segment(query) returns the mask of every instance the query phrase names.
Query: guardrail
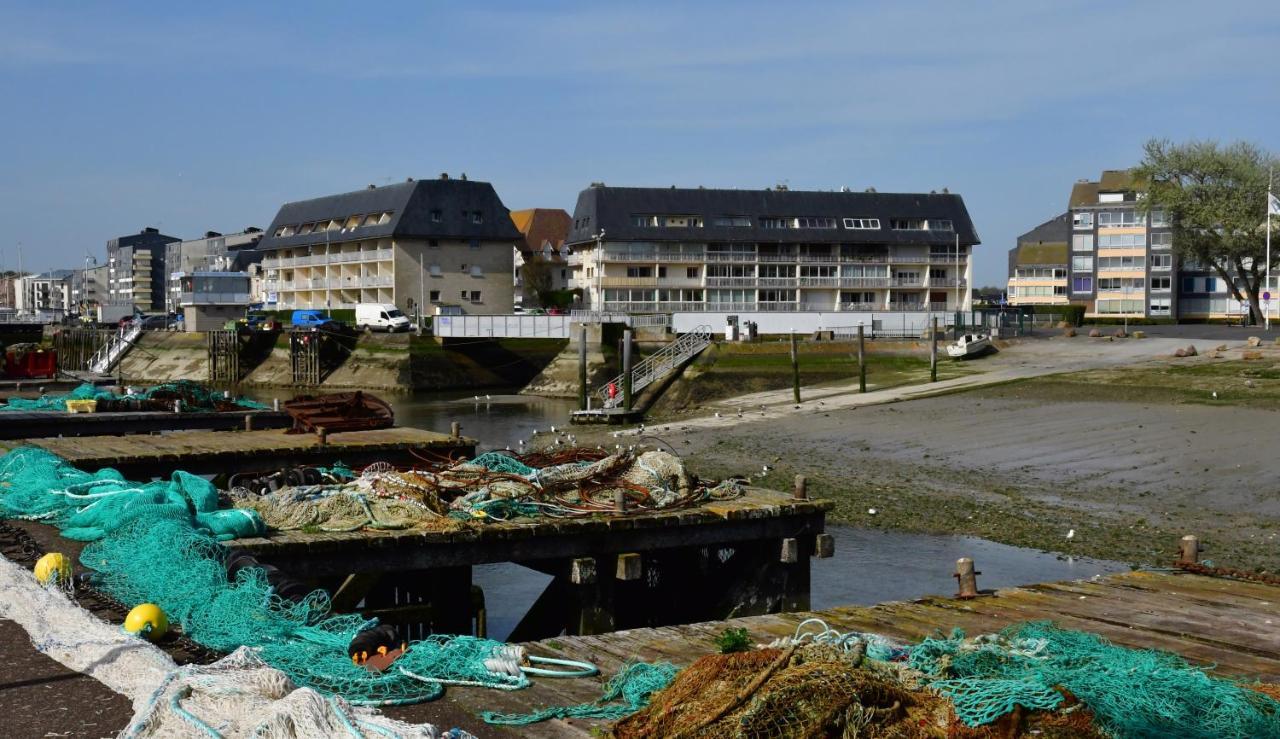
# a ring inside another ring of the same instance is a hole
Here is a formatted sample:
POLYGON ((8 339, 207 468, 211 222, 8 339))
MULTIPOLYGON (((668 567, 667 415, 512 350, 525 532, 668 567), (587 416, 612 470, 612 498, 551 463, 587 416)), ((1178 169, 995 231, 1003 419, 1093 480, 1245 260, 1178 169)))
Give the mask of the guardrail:
POLYGON ((549 338, 564 339, 570 337, 571 316, 531 315, 485 315, 433 316, 433 334, 438 337, 499 338, 549 338))

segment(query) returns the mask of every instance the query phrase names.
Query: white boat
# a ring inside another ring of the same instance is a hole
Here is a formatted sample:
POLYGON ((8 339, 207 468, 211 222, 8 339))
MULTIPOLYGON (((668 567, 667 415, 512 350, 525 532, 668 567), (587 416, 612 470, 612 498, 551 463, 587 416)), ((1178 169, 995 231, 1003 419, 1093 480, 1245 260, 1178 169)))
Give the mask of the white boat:
POLYGON ((992 347, 989 335, 985 334, 966 334, 947 346, 947 352, 950 357, 960 359, 976 356, 985 352, 992 347))

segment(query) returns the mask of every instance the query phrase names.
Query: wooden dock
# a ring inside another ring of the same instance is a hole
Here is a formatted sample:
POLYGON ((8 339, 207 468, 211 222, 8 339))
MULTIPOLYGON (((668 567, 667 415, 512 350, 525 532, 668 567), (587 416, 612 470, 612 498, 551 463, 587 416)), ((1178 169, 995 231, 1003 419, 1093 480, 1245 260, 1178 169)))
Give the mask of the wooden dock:
POLYGON ((171 431, 198 430, 222 431, 252 429, 284 429, 292 426, 292 417, 281 411, 247 410, 232 412, 182 412, 178 413, 158 411, 85 413, 74 414, 63 411, 0 411, 0 440, 55 437, 59 436, 70 437, 109 435, 146 434, 171 431))
MULTIPOLYGON (((713 639, 728 627, 744 627, 757 644, 793 634, 800 621, 816 616, 837 630, 871 632, 911 642, 959 627, 969 636, 993 632, 1013 623, 1050 619, 1063 627, 1097 633, 1117 644, 1134 648, 1153 648, 1174 652, 1193 662, 1217 667, 1214 673, 1280 683, 1280 586, 1187 574, 1160 572, 1132 572, 1085 581, 1064 582, 1005 589, 969 601, 937 596, 910 602, 889 602, 870 607, 842 607, 814 613, 786 613, 672 627, 636 629, 595 636, 564 636, 524 645, 534 654, 589 661, 601 667, 602 675, 589 679, 535 679, 531 688, 514 692, 449 687, 447 699, 478 715, 483 710, 519 713, 550 705, 567 705, 598 700, 604 683, 629 659, 670 661, 682 667, 715 650, 713 639)), ((519 735, 530 737, 589 737, 601 721, 555 720, 518 728, 519 735)))
POLYGON ((401 623, 429 623, 437 633, 471 632, 475 613, 471 585, 471 565, 510 561, 553 576, 553 580, 511 636, 514 641, 562 633, 600 633, 620 628, 661 625, 809 608, 810 556, 830 556, 829 537, 822 533, 830 501, 797 499, 775 491, 749 489, 743 497, 685 509, 618 516, 477 522, 453 531, 364 531, 345 533, 279 533, 268 538, 235 540, 226 543, 294 576, 327 586, 340 610, 354 610, 401 623))
POLYGON ((409 427, 329 434, 324 441, 314 434, 287 434, 281 430, 243 431, 180 431, 166 434, 122 436, 89 436, 74 438, 40 438, 0 443, 2 451, 26 445, 37 446, 60 456, 81 469, 92 471, 105 467, 115 468, 129 479, 148 479, 166 476, 179 469, 196 474, 216 475, 250 471, 273 470, 302 465, 331 465, 339 461, 355 468, 379 461, 408 466, 427 458, 474 456, 476 441, 409 427))

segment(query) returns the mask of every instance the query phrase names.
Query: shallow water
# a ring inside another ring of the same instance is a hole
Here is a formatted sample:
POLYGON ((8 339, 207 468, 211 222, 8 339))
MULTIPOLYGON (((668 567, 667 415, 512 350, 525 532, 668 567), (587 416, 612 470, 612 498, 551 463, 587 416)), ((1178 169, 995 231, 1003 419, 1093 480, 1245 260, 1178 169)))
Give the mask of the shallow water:
MULTIPOLYGON (((1129 569, 1124 563, 1084 558, 1070 558, 970 537, 927 535, 830 525, 826 528, 835 538, 835 554, 830 560, 812 560, 811 607, 817 610, 843 605, 869 605, 885 601, 917 598, 927 595, 950 595, 955 592, 954 565, 956 558, 973 557, 980 573, 978 587, 986 589, 1057 580, 1086 578, 1129 569)), ((529 440, 533 430, 547 431, 553 425, 566 425, 574 400, 492 393, 382 395, 394 407, 399 425, 447 432, 452 421, 461 422, 464 434, 480 440, 481 449, 518 448, 519 439, 529 440)), ((548 576, 509 563, 475 566, 472 579, 485 590, 490 638, 504 639, 549 581, 548 576)), ((260 393, 259 398, 270 401, 271 393, 260 393)))

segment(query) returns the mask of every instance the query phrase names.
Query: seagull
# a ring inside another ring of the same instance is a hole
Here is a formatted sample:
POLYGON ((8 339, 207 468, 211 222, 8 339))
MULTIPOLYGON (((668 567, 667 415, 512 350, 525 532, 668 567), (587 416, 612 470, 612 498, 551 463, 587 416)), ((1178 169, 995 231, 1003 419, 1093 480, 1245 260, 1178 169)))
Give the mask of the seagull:
POLYGON ((1075 529, 1071 529, 1067 532, 1066 537, 1068 540, 1073 539, 1075 534, 1075 529))
POLYGON ((719 418, 721 417, 721 413, 717 411, 717 412, 714 413, 715 418, 719 418))
POLYGON ((487 400, 491 400, 491 395, 487 394, 485 396, 486 401, 487 400))
POLYGON ((1218 393, 1215 391, 1213 391, 1212 394, 1212 398, 1216 399, 1218 397, 1218 393))
POLYGON ((536 436, 539 432, 536 428, 532 431, 532 435, 536 436))
POLYGON ((869 508, 868 510, 868 514, 873 516, 877 514, 877 509, 875 508, 869 508))
POLYGON ((523 445, 524 447, 525 441, 522 439, 518 441, 518 445, 522 447, 523 445))
POLYGON ((772 468, 768 465, 766 464, 762 466, 762 474, 766 474, 771 471, 772 468))
POLYGON ((550 427, 551 434, 552 433, 556 433, 556 428, 554 425, 550 427))
POLYGON ((794 409, 798 409, 797 410, 801 408, 801 405, 797 404, 794 407, 794 409))
POLYGON ((473 396, 475 401, 478 402, 479 400, 480 399, 478 395, 474 395, 476 396, 473 396))

